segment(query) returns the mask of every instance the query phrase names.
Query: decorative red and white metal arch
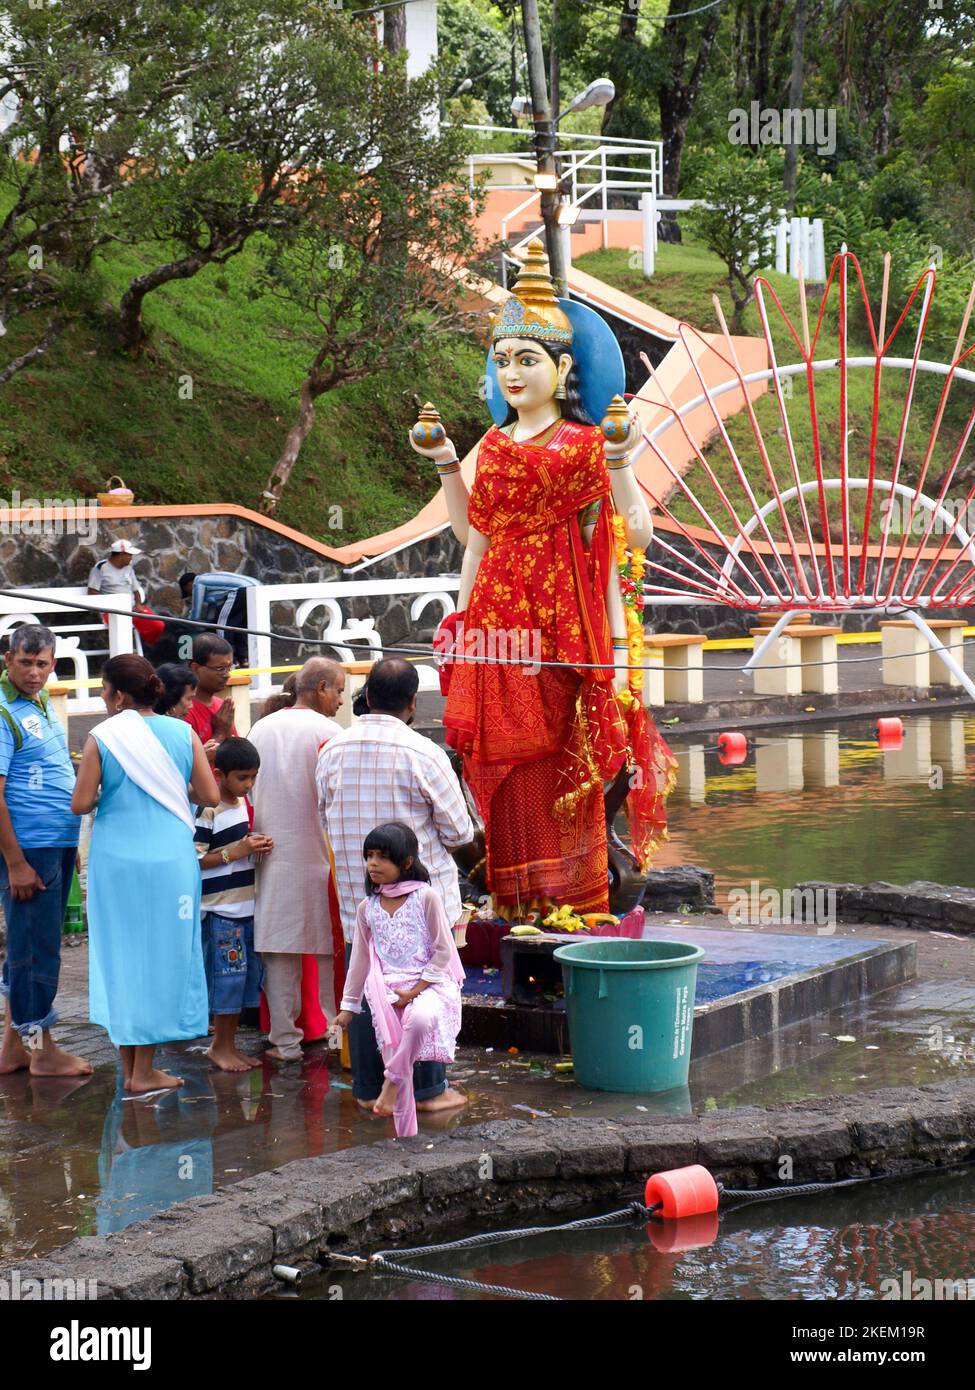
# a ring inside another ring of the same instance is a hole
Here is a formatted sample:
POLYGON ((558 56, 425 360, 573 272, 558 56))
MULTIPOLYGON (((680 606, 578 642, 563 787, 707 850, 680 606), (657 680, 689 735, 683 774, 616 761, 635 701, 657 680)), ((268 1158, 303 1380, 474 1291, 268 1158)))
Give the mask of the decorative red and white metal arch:
POLYGON ((719 386, 708 386, 697 353, 687 351, 702 392, 677 408, 648 361, 650 384, 661 396, 666 418, 645 436, 636 453, 649 448, 673 484, 661 497, 646 489, 660 514, 670 520, 682 549, 658 527, 647 561, 646 599, 656 607, 714 603, 749 611, 780 610, 782 614, 746 665, 755 667, 796 611, 897 613, 912 621, 975 700, 975 685, 939 640, 921 614, 954 609, 975 601, 975 540, 962 522, 975 512, 975 480, 961 498, 951 494, 975 425, 975 388, 965 403, 967 413, 941 477, 926 491, 950 393, 957 382, 975 387, 975 371, 964 365, 975 348, 963 349, 975 299, 973 284, 950 363, 925 359, 922 353, 938 273, 932 264, 920 276, 893 328, 886 334, 890 258, 886 256, 879 314, 875 322, 857 258, 844 248, 832 263, 812 337, 804 283, 800 275, 801 339, 768 280, 756 278, 756 299, 770 367, 744 376, 717 297, 714 301, 724 337, 723 350, 685 323, 679 330, 686 349, 692 336, 723 363, 729 375, 719 386), (944 378, 915 482, 904 482, 906 445, 918 381, 925 375, 944 378), (871 410, 860 426, 870 430, 866 477, 850 474, 849 373, 872 372, 871 410), (728 391, 740 391, 760 464, 745 468, 715 401, 728 391), (872 348, 870 356, 849 356, 850 266, 854 273, 872 348), (764 433, 746 387, 768 380, 776 400, 778 424, 773 438, 764 433), (812 477, 802 475, 787 403, 809 411, 812 477), (831 292, 839 294, 837 357, 816 357, 831 292), (684 418, 706 403, 715 422, 714 442, 702 450, 684 425, 684 418), (882 393, 895 391, 901 418, 893 448, 880 440, 882 393), (768 295, 801 359, 781 366, 773 340, 768 295), (694 455, 689 466, 675 467, 667 457, 667 433, 679 428, 694 455), (821 410, 816 385, 824 372, 839 376, 838 403, 821 410), (911 356, 888 355, 900 333, 914 335, 911 356), (722 451, 735 483, 722 483, 713 465, 716 450, 722 451), (838 436, 838 467, 824 463, 824 440, 838 436), (790 386, 796 377, 806 381, 805 400, 794 400, 790 386), (892 534, 895 498, 900 503, 904 534, 892 534), (699 520, 688 524, 673 513, 678 501, 699 520), (862 518, 851 517, 851 497, 864 494, 862 518))

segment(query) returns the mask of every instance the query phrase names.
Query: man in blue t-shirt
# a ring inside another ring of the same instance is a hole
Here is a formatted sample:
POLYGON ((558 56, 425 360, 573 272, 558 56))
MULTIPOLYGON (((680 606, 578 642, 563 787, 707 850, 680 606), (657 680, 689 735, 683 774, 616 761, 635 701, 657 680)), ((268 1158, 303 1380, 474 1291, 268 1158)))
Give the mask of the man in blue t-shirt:
POLYGON ((64 732, 50 708, 44 687, 54 668, 55 636, 48 628, 33 623, 13 629, 0 683, 0 896, 8 932, 0 991, 6 999, 3 1036, 0 1046, 0 1075, 28 1068, 34 1076, 85 1075, 91 1072, 90 1063, 57 1047, 49 1031, 57 1019, 53 1006, 58 987, 62 928, 76 860, 80 821, 69 809, 75 778, 64 732))

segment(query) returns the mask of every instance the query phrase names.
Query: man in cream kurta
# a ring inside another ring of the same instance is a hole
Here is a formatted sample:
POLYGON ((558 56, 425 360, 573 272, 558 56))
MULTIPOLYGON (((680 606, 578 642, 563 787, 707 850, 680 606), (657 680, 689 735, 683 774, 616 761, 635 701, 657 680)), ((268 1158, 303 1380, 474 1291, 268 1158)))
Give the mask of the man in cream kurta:
POLYGON ((318 754, 323 745, 343 730, 333 717, 341 705, 346 675, 339 665, 323 658, 312 658, 297 674, 294 705, 257 720, 248 736, 260 753, 261 766, 253 794, 255 832, 273 837, 275 848, 257 867, 254 947, 262 956, 265 969, 265 995, 270 1016, 268 1056, 280 1061, 301 1060, 302 1030, 296 1025, 301 1007, 302 955, 314 955, 317 961, 320 1005, 328 1020, 335 1015, 332 925, 328 902, 329 857, 318 811, 316 772, 318 754))

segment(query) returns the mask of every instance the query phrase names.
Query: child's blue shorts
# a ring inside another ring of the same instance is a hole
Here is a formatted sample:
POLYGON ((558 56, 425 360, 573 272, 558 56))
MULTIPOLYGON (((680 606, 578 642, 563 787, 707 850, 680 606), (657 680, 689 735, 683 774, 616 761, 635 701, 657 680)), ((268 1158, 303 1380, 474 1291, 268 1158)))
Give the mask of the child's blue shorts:
POLYGON ((213 911, 204 911, 201 917, 203 956, 207 983, 210 1014, 216 1015, 232 1015, 259 1005, 264 972, 260 956, 254 949, 254 917, 227 918, 213 911))

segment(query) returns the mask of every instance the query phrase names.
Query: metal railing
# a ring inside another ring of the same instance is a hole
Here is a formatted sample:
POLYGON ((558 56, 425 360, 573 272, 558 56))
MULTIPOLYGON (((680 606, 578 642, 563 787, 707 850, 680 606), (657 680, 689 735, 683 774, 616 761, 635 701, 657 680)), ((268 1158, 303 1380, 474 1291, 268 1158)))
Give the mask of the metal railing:
MULTIPOLYGON (((613 217, 630 217, 639 207, 639 198, 648 191, 657 202, 662 197, 663 146, 661 141, 647 141, 559 132, 559 144, 576 143, 558 151, 556 157, 560 188, 566 193, 562 208, 563 223, 567 228, 579 218, 601 221, 603 249, 608 246, 608 223, 613 217), (630 196, 638 201, 633 211, 610 207, 610 195, 630 196)), ((520 164, 535 167, 536 157, 533 145, 522 150, 468 155, 467 167, 468 185, 472 194, 481 184, 484 171, 492 166, 520 164)), ((534 230, 508 246, 508 227, 541 201, 542 191, 532 187, 524 200, 499 220, 499 233, 505 248, 501 258, 501 283, 507 288, 508 256, 521 252, 534 234, 534 230)), ((463 128, 496 135, 525 134, 515 128, 467 124, 463 128)), ((527 186, 525 182, 490 184, 490 189, 517 191, 527 186)))

